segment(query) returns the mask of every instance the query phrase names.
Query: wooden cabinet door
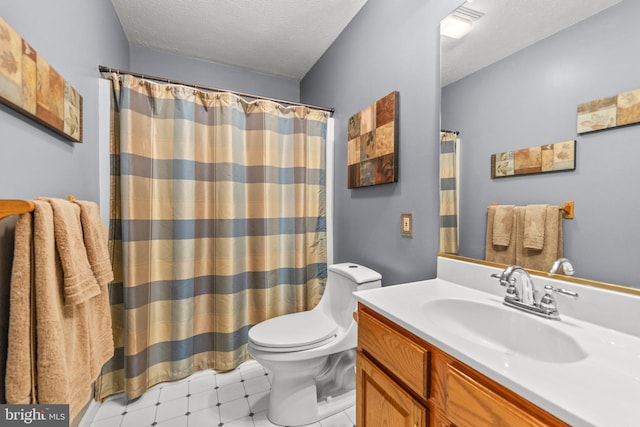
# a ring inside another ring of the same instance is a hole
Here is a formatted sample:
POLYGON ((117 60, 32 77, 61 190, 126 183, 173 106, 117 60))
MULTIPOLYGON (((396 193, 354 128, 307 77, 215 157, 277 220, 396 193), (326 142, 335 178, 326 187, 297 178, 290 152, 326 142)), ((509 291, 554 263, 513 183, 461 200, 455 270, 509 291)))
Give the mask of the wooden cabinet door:
POLYGON ((362 354, 358 353, 356 362, 357 374, 356 419, 357 427, 427 427, 427 409, 414 399, 397 384, 388 377, 362 354))

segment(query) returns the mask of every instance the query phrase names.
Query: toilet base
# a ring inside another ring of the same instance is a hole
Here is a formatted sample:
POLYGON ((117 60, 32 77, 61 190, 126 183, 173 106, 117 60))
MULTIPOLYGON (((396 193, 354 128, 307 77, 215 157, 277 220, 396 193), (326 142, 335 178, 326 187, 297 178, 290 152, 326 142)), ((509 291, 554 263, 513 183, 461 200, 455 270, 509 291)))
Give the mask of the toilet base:
POLYGON ((351 357, 351 351, 347 351, 348 358, 337 354, 298 362, 274 363, 264 362, 263 366, 272 373, 272 384, 267 414, 267 418, 274 424, 284 426, 300 426, 311 424, 347 409, 355 404, 355 382, 344 385, 350 388, 340 390, 326 386, 326 376, 332 376, 339 372, 344 376, 345 370, 356 372, 354 366, 348 367, 351 357), (328 390, 329 394, 322 390, 318 391, 318 387, 328 390))
POLYGON ((311 413, 305 414, 301 413, 301 408, 298 408, 293 411, 278 407, 272 409, 270 400, 269 409, 267 413, 267 417, 270 422, 277 425, 294 427, 312 424, 336 414, 346 410, 355 404, 356 390, 351 390, 339 396, 327 399, 321 402, 317 402, 313 405, 315 410, 311 413))

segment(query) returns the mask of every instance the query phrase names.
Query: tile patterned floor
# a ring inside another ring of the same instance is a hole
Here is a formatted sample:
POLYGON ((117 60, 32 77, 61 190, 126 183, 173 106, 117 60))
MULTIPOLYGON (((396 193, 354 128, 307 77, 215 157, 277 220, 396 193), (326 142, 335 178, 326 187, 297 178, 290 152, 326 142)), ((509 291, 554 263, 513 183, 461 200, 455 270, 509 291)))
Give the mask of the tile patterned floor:
MULTIPOLYGON (((252 360, 244 363, 236 370, 226 373, 216 373, 210 370, 196 373, 184 380, 156 385, 135 401, 127 403, 122 395, 115 395, 101 404, 92 422, 90 427, 213 427, 217 426, 234 427, 270 427, 274 426, 267 418, 266 413, 270 388, 270 375, 256 362, 252 360)), ((345 411, 311 425, 313 427, 355 427, 355 405, 345 411)))

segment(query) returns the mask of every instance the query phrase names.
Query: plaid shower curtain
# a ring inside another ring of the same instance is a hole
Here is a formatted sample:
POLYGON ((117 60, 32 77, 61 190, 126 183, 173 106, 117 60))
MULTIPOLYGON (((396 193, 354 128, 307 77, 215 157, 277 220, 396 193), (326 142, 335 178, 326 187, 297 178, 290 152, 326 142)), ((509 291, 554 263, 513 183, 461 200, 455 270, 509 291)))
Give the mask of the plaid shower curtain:
POLYGON ((458 136, 456 132, 441 132, 440 159, 440 252, 454 254, 458 254, 458 184, 458 161, 457 154, 459 142, 458 136))
POLYGON ((111 249, 116 279, 110 288, 116 353, 96 383, 96 397, 101 400, 112 394, 124 391, 130 400, 157 383, 179 379, 203 369, 231 370, 247 359, 247 335, 249 326, 278 315, 311 309, 320 300, 326 280, 325 150, 328 113, 301 107, 285 107, 269 101, 247 102, 233 94, 208 92, 177 85, 155 83, 127 75, 109 75, 112 86, 111 183, 111 249))

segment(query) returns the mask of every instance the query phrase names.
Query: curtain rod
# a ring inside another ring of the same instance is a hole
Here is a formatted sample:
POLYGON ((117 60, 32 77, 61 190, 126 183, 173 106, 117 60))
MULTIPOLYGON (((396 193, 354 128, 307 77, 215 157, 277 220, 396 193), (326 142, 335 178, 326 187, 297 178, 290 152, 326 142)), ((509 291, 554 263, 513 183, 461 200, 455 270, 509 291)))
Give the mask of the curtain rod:
POLYGON ((225 92, 234 94, 243 97, 252 98, 258 100, 266 100, 293 106, 301 106, 328 112, 333 115, 335 108, 322 107, 306 104, 261 96, 229 90, 191 83, 160 77, 123 70, 113 68, 100 65, 98 68, 100 72, 123 74, 127 74, 139 78, 152 80, 165 83, 176 84, 194 88, 217 92, 225 92))
POLYGON ((447 133, 452 133, 456 135, 459 135, 460 132, 458 131, 450 131, 452 130, 441 129, 440 132, 447 133))

